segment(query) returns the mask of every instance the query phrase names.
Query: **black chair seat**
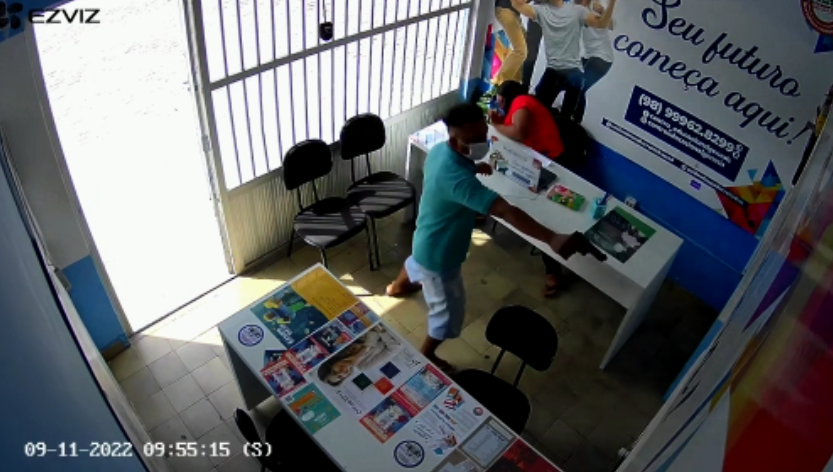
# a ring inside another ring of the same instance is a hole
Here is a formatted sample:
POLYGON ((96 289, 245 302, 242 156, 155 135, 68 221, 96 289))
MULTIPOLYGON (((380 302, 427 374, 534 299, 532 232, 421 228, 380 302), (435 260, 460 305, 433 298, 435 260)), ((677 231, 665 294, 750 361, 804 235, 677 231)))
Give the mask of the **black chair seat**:
POLYGON ((531 412, 531 406, 525 394, 509 383, 487 372, 473 369, 458 372, 453 378, 463 389, 470 394, 487 409, 516 433, 520 435, 524 430, 531 412))
POLYGON ((414 202, 416 192, 411 183, 394 173, 388 172, 378 172, 359 180, 348 188, 347 197, 369 215, 375 218, 382 218, 392 214, 406 207, 414 202))
POLYGON ((305 208, 294 218, 294 229, 308 243, 319 248, 328 248, 336 246, 348 240, 364 230, 366 226, 366 214, 359 208, 346 199, 338 197, 332 197, 321 200, 316 203, 305 208))
POLYGON ((267 427, 265 434, 265 441, 272 446, 272 452, 271 459, 281 464, 282 471, 293 472, 297 471, 336 472, 340 470, 318 446, 303 428, 285 411, 281 411, 274 418, 267 427))

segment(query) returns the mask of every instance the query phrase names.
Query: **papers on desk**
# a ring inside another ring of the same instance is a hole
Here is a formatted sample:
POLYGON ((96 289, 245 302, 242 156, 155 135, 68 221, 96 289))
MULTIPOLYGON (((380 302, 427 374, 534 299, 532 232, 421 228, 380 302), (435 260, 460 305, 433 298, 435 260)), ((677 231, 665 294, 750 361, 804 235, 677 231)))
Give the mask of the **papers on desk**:
POLYGON ((341 409, 359 417, 364 417, 398 387, 404 383, 424 366, 424 362, 400 339, 392 333, 383 325, 376 325, 321 365, 312 375, 320 384, 323 392, 341 409))
POLYGON ((411 140, 428 150, 437 144, 448 140, 448 134, 447 127, 443 125, 438 127, 436 124, 415 133, 410 136, 411 140))
MULTIPOLYGON (((310 434, 326 438, 321 447, 333 451, 332 438, 345 430, 347 435, 368 434, 362 441, 371 441, 380 448, 366 451, 375 457, 384 452, 401 467, 437 471, 495 471, 499 464, 518 466, 518 462, 511 462, 511 451, 537 454, 521 440, 489 414, 481 404, 453 383, 451 379, 423 357, 323 268, 317 267, 238 314, 247 320, 232 322, 234 332, 243 331, 234 348, 237 353, 248 357, 247 363, 263 364, 260 373, 265 382, 310 434)), ((536 464, 536 470, 551 471, 536 464)))
POLYGON ((536 194, 540 191, 541 177, 542 168, 550 165, 551 161, 543 161, 516 143, 512 143, 508 145, 504 144, 502 140, 492 141, 492 150, 497 156, 492 161, 499 161, 497 166, 493 165, 499 172, 502 167, 503 172, 509 179, 536 194))
POLYGON ((608 213, 585 233, 589 240, 622 263, 626 262, 656 233, 654 229, 623 209, 618 207, 608 213))

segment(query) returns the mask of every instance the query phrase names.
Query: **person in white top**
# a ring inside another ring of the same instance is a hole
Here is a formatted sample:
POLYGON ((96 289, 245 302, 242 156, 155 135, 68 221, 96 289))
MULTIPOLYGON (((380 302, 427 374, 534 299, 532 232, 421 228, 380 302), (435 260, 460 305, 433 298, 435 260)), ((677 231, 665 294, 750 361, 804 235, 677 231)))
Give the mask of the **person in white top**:
POLYGON ((562 115, 571 118, 574 114, 583 88, 584 74, 581 59, 581 37, 583 27, 608 28, 611 22, 616 0, 610 0, 609 6, 600 17, 583 6, 561 0, 550 0, 539 5, 531 5, 522 0, 511 0, 513 8, 523 15, 537 22, 542 27, 547 64, 547 68, 537 86, 535 94, 539 101, 551 108, 559 93, 563 91, 565 95, 561 111, 562 115))
MULTIPOLYGON (((596 28, 588 26, 582 30, 582 41, 584 52, 582 60, 584 71, 584 85, 576 108, 572 119, 578 123, 582 122, 586 108, 586 92, 607 74, 612 66, 614 59, 614 54, 610 32, 615 27, 612 20, 608 28, 596 28)), ((576 3, 583 6, 600 17, 604 14, 605 6, 601 0, 576 0, 576 3)))

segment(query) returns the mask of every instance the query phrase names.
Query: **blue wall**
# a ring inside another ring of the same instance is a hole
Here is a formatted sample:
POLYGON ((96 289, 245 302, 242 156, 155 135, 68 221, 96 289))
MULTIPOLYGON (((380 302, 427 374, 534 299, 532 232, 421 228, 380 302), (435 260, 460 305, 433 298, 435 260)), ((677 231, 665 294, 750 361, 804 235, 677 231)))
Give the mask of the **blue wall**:
POLYGON ((145 472, 145 468, 139 457, 109 458, 91 458, 82 453, 76 458, 61 458, 54 454, 43 457, 26 457, 24 450, 26 442, 44 442, 51 448, 57 448, 60 442, 76 442, 79 448, 87 448, 91 442, 128 442, 126 435, 105 400, 63 317, 13 199, 4 173, 0 170, 0 359, 0 377, 3 381, 0 390, 0 402, 4 407, 0 447, 0 470, 19 472, 145 472))
POLYGON ((109 298, 97 269, 91 256, 87 256, 63 269, 64 274, 71 284, 69 293, 78 312, 86 327, 99 350, 103 351, 117 344, 128 347, 129 341, 119 321, 118 316, 109 298))
POLYGON ((721 310, 740 281, 744 269, 758 243, 757 239, 721 215, 677 188, 613 150, 594 141, 585 166, 577 171, 583 177, 622 200, 629 195, 637 199, 639 211, 684 239, 684 243, 669 273, 671 279, 717 310, 721 310))

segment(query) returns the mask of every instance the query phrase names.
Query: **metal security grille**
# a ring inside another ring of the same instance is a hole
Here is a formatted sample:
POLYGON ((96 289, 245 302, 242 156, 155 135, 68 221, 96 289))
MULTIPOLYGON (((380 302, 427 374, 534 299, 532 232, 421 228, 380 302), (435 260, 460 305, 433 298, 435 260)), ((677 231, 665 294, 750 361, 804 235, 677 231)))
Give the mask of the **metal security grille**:
POLYGON ((198 53, 203 62, 203 95, 215 154, 220 162, 215 169, 228 191, 280 167, 283 154, 296 143, 312 137, 334 143, 344 122, 356 114, 370 112, 387 119, 458 88, 460 80, 472 2, 460 0, 204 0, 194 2, 198 53), (319 40, 318 27, 325 19, 334 23, 335 35, 331 42, 319 40))

